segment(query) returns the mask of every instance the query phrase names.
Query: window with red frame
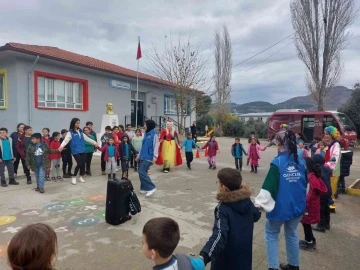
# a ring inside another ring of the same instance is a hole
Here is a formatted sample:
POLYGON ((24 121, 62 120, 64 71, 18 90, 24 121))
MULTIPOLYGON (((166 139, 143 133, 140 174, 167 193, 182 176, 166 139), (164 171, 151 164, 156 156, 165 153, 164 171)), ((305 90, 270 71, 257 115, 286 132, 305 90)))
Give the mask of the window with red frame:
POLYGON ((84 93, 84 81, 73 78, 52 74, 37 72, 35 74, 36 84, 37 104, 36 108, 47 108, 81 110, 87 110, 84 96, 88 93, 84 93))

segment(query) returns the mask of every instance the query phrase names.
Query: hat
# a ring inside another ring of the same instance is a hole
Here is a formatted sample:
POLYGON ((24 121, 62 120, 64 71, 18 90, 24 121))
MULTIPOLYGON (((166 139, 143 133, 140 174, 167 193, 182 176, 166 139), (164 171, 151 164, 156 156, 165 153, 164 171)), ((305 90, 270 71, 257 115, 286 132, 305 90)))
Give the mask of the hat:
POLYGON ((289 127, 288 125, 283 123, 283 124, 280 125, 281 130, 282 129, 285 128, 287 131, 289 127))
POLYGON ((339 138, 340 137, 340 133, 336 127, 332 126, 329 126, 325 128, 324 131, 329 133, 332 138, 335 139, 339 138))

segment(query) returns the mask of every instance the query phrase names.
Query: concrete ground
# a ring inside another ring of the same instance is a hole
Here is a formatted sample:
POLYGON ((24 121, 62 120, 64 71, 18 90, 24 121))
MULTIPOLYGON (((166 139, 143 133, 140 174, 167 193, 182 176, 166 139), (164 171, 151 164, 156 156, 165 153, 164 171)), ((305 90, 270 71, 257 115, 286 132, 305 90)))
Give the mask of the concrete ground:
MULTIPOLYGON (((177 251, 192 254, 198 254, 210 235, 214 220, 213 213, 216 204, 215 196, 217 188, 216 179, 217 172, 208 169, 206 158, 194 159, 193 170, 189 171, 184 165, 173 170, 167 175, 163 174, 159 167, 153 166, 151 170, 151 176, 157 186, 157 191, 150 199, 138 194, 142 204, 142 212, 126 223, 118 226, 112 226, 104 222, 106 177, 100 175, 99 157, 95 157, 93 164, 94 176, 86 178, 86 183, 74 186, 67 180, 60 182, 46 182, 45 193, 41 194, 34 191, 35 185, 27 186, 24 178, 19 177, 20 185, 0 189, 0 269, 7 269, 6 246, 16 231, 28 224, 39 222, 47 223, 57 230, 59 248, 56 265, 57 269, 151 269, 152 263, 143 256, 141 249, 141 234, 144 223, 154 217, 167 216, 173 218, 180 224, 181 238, 177 251)), ((315 252, 301 251, 301 269, 328 269, 359 269, 360 261, 359 251, 360 247, 360 197, 342 195, 337 202, 337 213, 331 215, 331 230, 324 234, 316 233, 318 248, 315 252)), ((251 174, 248 167, 244 166, 243 181, 252 185, 254 197, 259 191, 271 160, 276 154, 275 147, 263 152, 258 174, 251 174)), ((253 269, 267 269, 265 246, 263 233, 265 218, 264 214, 259 222, 255 223, 253 253, 253 269)), ((218 168, 233 166, 233 159, 229 152, 234 139, 218 138, 221 153, 217 156, 218 168)), ((350 176, 346 179, 349 186, 360 173, 360 154, 356 153, 350 176)), ((280 236, 280 262, 286 262, 286 255, 283 232, 280 236)), ((139 188, 138 175, 133 172, 129 176, 138 192, 139 188)), ((299 225, 299 235, 303 239, 303 230, 299 225)))

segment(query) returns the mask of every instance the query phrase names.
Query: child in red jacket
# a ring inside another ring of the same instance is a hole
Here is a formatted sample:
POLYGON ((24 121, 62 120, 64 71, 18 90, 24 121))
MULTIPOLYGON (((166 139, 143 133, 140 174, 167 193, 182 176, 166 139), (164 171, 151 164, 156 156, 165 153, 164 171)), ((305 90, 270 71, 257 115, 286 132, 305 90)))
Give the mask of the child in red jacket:
POLYGON ((309 190, 306 196, 306 210, 301 220, 304 230, 305 240, 299 240, 299 246, 301 249, 310 251, 316 249, 316 240, 313 234, 311 224, 315 224, 319 223, 320 219, 320 196, 327 192, 327 188, 325 184, 322 179, 322 172, 321 168, 322 164, 315 163, 313 159, 309 157, 305 158, 308 172, 309 190))
POLYGON ((247 153, 249 158, 250 158, 251 172, 257 173, 258 163, 258 162, 260 158, 260 151, 265 151, 267 147, 263 147, 256 143, 258 141, 255 137, 251 139, 251 143, 249 146, 247 153))
POLYGON ((116 171, 117 161, 120 157, 118 147, 115 146, 115 143, 113 135, 109 135, 108 139, 108 143, 106 143, 103 147, 98 150, 104 154, 103 156, 105 163, 106 161, 106 166, 108 173, 108 180, 114 179, 115 181, 116 177, 116 171))
POLYGON ((210 136, 210 140, 201 148, 204 149, 208 148, 208 157, 209 169, 211 169, 215 170, 216 168, 216 154, 220 152, 219 149, 217 141, 216 142, 215 137, 216 136, 212 135, 210 136))
MULTIPOLYGON (((60 180, 62 180, 62 178, 60 174, 60 170, 61 154, 60 152, 56 153, 49 154, 49 158, 51 162, 51 180, 55 181, 60 180)), ((58 132, 53 132, 51 139, 50 145, 50 149, 55 149, 55 150, 59 149, 60 145, 60 133, 58 132)))

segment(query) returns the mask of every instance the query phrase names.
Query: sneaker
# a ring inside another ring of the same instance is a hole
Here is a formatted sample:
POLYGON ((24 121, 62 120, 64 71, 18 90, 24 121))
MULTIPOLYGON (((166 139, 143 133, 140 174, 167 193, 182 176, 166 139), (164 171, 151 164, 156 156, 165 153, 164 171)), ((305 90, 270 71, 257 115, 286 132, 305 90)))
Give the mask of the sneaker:
POLYGON ((63 179, 67 179, 72 177, 66 173, 64 174, 63 175, 63 179))
POLYGON ((156 190, 156 188, 153 189, 149 191, 147 191, 146 196, 146 197, 150 197, 156 190))
POLYGON ((146 194, 147 192, 148 191, 140 190, 140 194, 146 194))
POLYGON ((86 175, 88 176, 92 176, 91 172, 87 172, 86 175))
POLYGON ((19 185, 19 182, 18 182, 13 179, 12 179, 10 180, 9 181, 9 185, 19 185))
POLYGON ((316 231, 320 232, 325 233, 326 231, 325 227, 324 227, 317 225, 315 226, 314 226, 311 228, 315 231, 316 231))
POLYGON ((85 183, 85 181, 81 175, 79 178, 79 180, 81 183, 85 183))
POLYGON ((76 177, 72 177, 71 183, 74 185, 76 185, 76 177))
POLYGON ((39 188, 39 192, 42 193, 44 193, 44 189, 43 188, 39 188))
POLYGON ((5 182, 7 181, 1 181, 1 187, 6 187, 9 185, 5 182))
POLYGON ((32 180, 30 176, 28 176, 27 179, 27 184, 32 184, 32 180))
POLYGON ((106 172, 104 171, 102 171, 102 175, 106 175, 106 172))
POLYGON ((209 165, 209 169, 212 169, 212 165, 209 165))
POLYGON ((211 168, 214 170, 216 170, 216 167, 211 168))
POLYGON ((59 177, 58 175, 57 180, 63 181, 62 177, 60 175, 59 177))
POLYGON ((33 190, 38 191, 41 189, 38 187, 37 187, 33 190))
POLYGON ((308 242, 304 240, 300 240, 299 243, 299 248, 305 250, 310 251, 314 251, 316 248, 316 240, 314 240, 310 243, 308 243, 308 242))
POLYGON ((280 269, 283 270, 299 270, 299 266, 293 266, 289 264, 280 264, 280 269))
POLYGON ((58 180, 54 177, 52 177, 51 180, 56 182, 58 180))
POLYGON ((330 224, 326 225, 325 224, 325 229, 328 230, 330 230, 330 224))
POLYGON ((169 173, 169 171, 167 170, 162 171, 165 173, 169 173))

